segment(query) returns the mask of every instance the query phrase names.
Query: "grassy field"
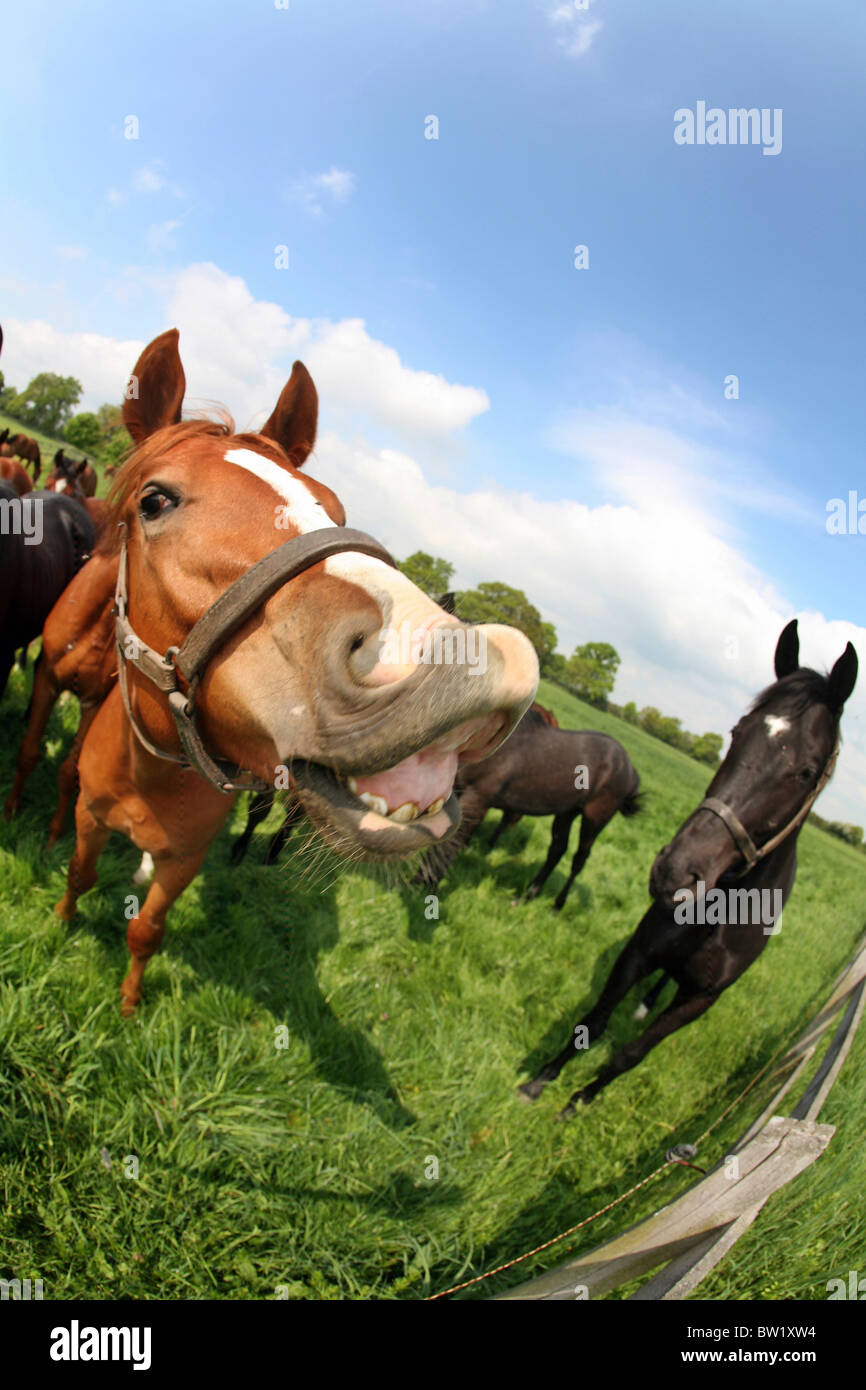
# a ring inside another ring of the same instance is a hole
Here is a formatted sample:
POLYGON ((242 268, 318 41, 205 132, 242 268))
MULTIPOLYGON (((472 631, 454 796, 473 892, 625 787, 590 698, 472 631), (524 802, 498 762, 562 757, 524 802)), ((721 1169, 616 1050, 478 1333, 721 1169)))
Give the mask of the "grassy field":
MULTIPOLYGON (((52 467, 54 456, 57 450, 62 448, 67 456, 78 461, 85 456, 84 452, 70 445, 66 441, 47 436, 7 414, 0 412, 0 434, 7 426, 10 430, 10 436, 22 433, 35 440, 40 447, 42 469, 37 486, 42 486, 52 467)), ((86 455, 99 476, 98 495, 103 496, 106 490, 102 464, 99 459, 92 455, 86 455)), ((28 466, 28 472, 32 473, 32 467, 28 466)))
MULTIPOLYGON (((121 1021, 117 993, 126 968, 124 903, 139 856, 125 840, 113 840, 73 928, 53 917, 72 838, 43 852, 61 751, 75 722, 71 701, 54 713, 47 750, 18 822, 0 825, 0 1276, 43 1278, 46 1298, 274 1298, 279 1287, 306 1298, 422 1298, 513 1258, 578 1222, 659 1166, 669 1145, 695 1139, 814 1010, 863 933, 866 857, 810 826, 801 835, 799 880, 780 932, 751 971, 701 1020, 665 1043, 566 1126, 552 1123, 558 1106, 637 1028, 626 1000, 605 1043, 576 1059, 534 1108, 518 1103, 515 1082, 558 1049, 645 908, 650 862, 707 787, 706 767, 543 683, 539 696, 568 727, 599 727, 622 740, 642 775, 645 810, 630 822, 617 817, 603 833, 562 914, 550 910, 569 863, 566 858, 533 905, 510 907, 546 855, 550 821, 526 819, 487 854, 490 820, 441 886, 439 920, 427 920, 423 893, 394 876, 393 885, 310 853, 299 831, 275 869, 260 863, 273 820, 259 831, 246 864, 232 870, 228 853, 246 812, 241 802, 198 879, 173 908, 163 951, 151 962, 138 1018, 121 1021)), ((841 1126, 825 1157, 768 1206, 751 1232, 698 1292, 701 1297, 823 1297, 827 1278, 865 1265, 863 1205, 866 1038, 860 1038, 822 1117, 841 1126)), ((486 1297, 610 1236, 687 1188, 696 1175, 674 1168, 586 1230, 461 1296, 486 1297)), ((15 672, 7 699, 0 786, 9 786, 30 676, 15 672)), ((711 1166, 765 1104, 760 1088, 711 1136, 697 1162, 711 1166)))

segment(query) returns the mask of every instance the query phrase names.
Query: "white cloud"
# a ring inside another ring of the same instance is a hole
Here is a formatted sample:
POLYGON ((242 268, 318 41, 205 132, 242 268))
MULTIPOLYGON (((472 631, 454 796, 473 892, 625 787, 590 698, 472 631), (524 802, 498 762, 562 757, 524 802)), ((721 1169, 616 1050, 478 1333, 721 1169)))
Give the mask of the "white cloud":
POLYGON ((56 253, 61 259, 72 261, 85 259, 88 253, 85 247, 74 245, 60 245, 54 248, 56 253))
POLYGON ((327 208, 331 208, 347 202, 358 186, 358 177, 350 171, 331 166, 329 170, 321 173, 305 176, 295 182, 289 192, 290 200, 300 205, 306 212, 315 217, 321 217, 327 208))
POLYGON ((176 241, 174 234, 181 224, 180 219, 169 219, 161 223, 150 224, 146 233, 146 244, 148 251, 155 253, 175 249, 176 241))
POLYGON ((557 44, 569 58, 577 58, 588 52, 596 35, 604 27, 601 20, 590 18, 586 10, 579 10, 574 3, 564 3, 559 5, 549 13, 549 21, 557 30, 557 44))
POLYGON ((130 186, 133 191, 139 193, 148 193, 160 191, 165 185, 165 181, 161 173, 154 166, 146 166, 135 172, 130 181, 130 186))

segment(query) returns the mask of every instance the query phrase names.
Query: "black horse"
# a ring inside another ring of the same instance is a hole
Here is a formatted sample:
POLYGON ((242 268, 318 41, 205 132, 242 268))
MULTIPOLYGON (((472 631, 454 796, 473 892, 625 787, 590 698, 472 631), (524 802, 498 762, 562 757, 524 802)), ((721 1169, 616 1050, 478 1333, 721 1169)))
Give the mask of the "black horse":
POLYGON ((622 1047, 595 1080, 573 1095, 558 1118, 570 1117, 579 1102, 590 1102, 610 1081, 638 1064, 659 1041, 700 1016, 762 954, 795 881, 797 839, 810 807, 834 770, 842 709, 857 682, 858 658, 850 642, 828 676, 800 666, 796 619, 782 631, 775 653, 776 682, 763 691, 732 732, 731 748, 709 787, 706 798, 657 857, 649 875, 653 903, 618 958, 596 1004, 577 1025, 562 1052, 519 1090, 524 1099, 535 1100, 578 1050, 601 1037, 615 1008, 638 981, 660 968, 666 973, 643 1005, 652 1004, 668 975, 679 986, 674 999, 638 1038, 622 1047))
POLYGON ((82 506, 70 498, 47 491, 34 491, 22 498, 8 485, 0 485, 0 699, 4 692, 17 648, 24 648, 40 634, 50 610, 91 551, 94 539, 93 523, 82 506))
POLYGON ((433 890, 491 808, 502 809, 510 820, 521 815, 554 815, 551 843, 545 862, 526 891, 525 898, 535 898, 566 851, 573 821, 581 816, 580 835, 570 874, 555 900, 554 911, 562 908, 574 880, 586 863, 595 840, 617 811, 628 818, 639 810, 639 777, 623 747, 613 738, 597 732, 579 732, 552 727, 543 714, 531 707, 507 740, 488 759, 461 767, 457 782, 461 811, 461 824, 451 840, 426 856, 417 880, 433 890))

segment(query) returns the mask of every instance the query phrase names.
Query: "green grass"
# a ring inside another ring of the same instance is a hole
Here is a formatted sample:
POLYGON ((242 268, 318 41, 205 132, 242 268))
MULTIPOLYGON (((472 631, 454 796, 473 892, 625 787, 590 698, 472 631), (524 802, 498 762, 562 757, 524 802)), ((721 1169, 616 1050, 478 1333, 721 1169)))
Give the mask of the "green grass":
MULTIPOLYGON (((575 1060, 534 1108, 518 1103, 515 1082, 558 1049, 645 909, 651 859, 705 792, 709 770, 633 728, 543 684, 540 697, 568 727, 598 727, 621 738, 642 774, 644 813, 606 828, 561 915, 550 907, 568 868, 566 857, 534 904, 510 907, 546 855, 550 821, 526 819, 487 854, 485 827, 440 887, 440 920, 426 920, 423 892, 310 858, 297 831, 278 869, 265 869, 260 856, 276 818, 259 830, 246 865, 233 871, 227 858, 245 806, 212 847, 202 873, 171 912, 164 948, 147 969, 144 1001, 132 1022, 119 1018, 118 989, 126 969, 124 902, 138 857, 129 842, 113 839, 72 928, 54 918, 72 837, 43 852, 59 760, 75 721, 72 702, 62 704, 49 727, 49 756, 32 779, 20 820, 0 827, 0 1276, 42 1278, 52 1298, 273 1298, 278 1287, 307 1298, 420 1298, 513 1258, 580 1221, 657 1167, 670 1144, 695 1139, 818 1005, 863 932, 866 862, 854 849, 808 826, 801 836, 800 873, 783 928, 750 972, 699 1022, 671 1038, 568 1125, 553 1124, 553 1113, 633 1030, 634 996, 619 1009, 608 1040, 575 1060), (288 1048, 273 1046, 279 1025, 288 1028, 288 1048)), ((866 1041, 861 1038, 823 1115, 840 1126, 826 1156, 771 1204, 742 1244, 698 1292, 701 1297, 820 1297, 836 1269, 865 1267, 859 1199, 866 1041)), ((574 1238, 467 1292, 484 1298, 609 1237, 689 1187, 695 1174, 676 1168, 574 1238)), ((4 709, 3 786, 9 786, 29 678, 15 672, 4 709)), ((714 1133, 697 1162, 713 1165, 766 1102, 760 1089, 714 1133)))

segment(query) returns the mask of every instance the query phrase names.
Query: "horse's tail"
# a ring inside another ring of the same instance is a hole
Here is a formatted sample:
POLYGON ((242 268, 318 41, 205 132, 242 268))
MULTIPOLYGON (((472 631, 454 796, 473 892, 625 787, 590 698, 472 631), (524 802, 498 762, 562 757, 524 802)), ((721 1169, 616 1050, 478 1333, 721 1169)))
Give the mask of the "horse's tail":
POLYGON ((640 782, 639 776, 635 770, 634 779, 634 784, 631 790, 624 799, 619 808, 620 812, 624 817, 629 818, 638 814, 643 810, 644 802, 644 794, 639 792, 640 782))

